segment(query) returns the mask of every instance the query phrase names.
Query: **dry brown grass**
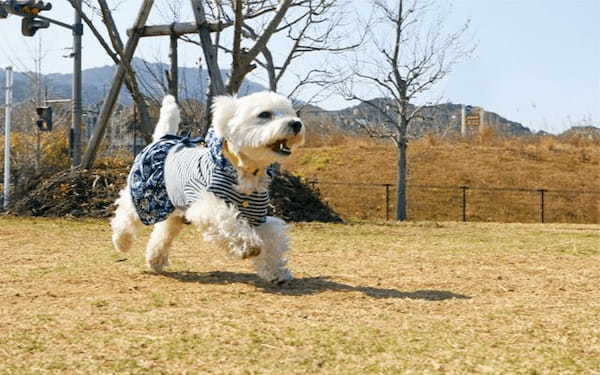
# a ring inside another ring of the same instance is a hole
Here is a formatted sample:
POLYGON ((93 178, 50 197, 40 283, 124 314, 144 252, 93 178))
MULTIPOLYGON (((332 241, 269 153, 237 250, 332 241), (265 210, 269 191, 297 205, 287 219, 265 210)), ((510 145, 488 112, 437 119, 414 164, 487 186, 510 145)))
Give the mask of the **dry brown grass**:
POLYGON ((2 217, 0 233, 3 261, 0 267, 0 373, 94 373, 327 374, 434 373, 597 374, 600 366, 599 226, 587 225, 460 224, 427 222, 398 224, 358 223, 347 225, 301 224, 292 231, 294 250, 291 265, 298 278, 286 287, 275 288, 258 281, 247 263, 231 261, 201 244, 191 227, 174 243, 172 269, 163 276, 144 272, 141 241, 129 255, 113 252, 107 222, 96 220, 81 221, 2 217))
MULTIPOLYGON (((409 143, 409 185, 461 186, 564 190, 600 191, 600 148, 598 143, 578 138, 563 141, 549 137, 534 140, 506 139, 486 133, 469 141, 456 140, 448 141, 431 136, 409 143)), ((307 147, 294 156, 284 167, 302 176, 326 182, 396 183, 396 151, 393 145, 361 139, 347 139, 344 143, 333 146, 307 147)), ((540 194, 533 192, 490 192, 471 190, 468 195, 468 218, 474 221, 535 222, 539 219, 538 205, 540 194)), ((345 186, 320 184, 319 187, 325 199, 340 213, 347 218, 385 218, 385 188, 370 186, 345 186)), ((408 190, 409 218, 413 220, 459 220, 461 216, 461 193, 459 189, 426 189, 413 187, 408 190)), ((546 195, 546 220, 554 222, 599 223, 598 208, 600 194, 551 193, 546 195)), ((390 208, 396 204, 392 200, 390 208)))

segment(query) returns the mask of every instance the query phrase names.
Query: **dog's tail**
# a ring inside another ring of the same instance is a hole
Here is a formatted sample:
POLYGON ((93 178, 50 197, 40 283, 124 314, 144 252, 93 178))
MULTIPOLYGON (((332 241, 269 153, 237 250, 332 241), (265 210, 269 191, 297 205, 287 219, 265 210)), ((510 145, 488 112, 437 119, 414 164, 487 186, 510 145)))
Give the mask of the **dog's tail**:
POLYGON ((172 95, 168 95, 163 98, 162 106, 160 112, 160 117, 153 134, 153 141, 155 142, 163 136, 167 134, 177 135, 180 119, 180 111, 175 99, 172 95))

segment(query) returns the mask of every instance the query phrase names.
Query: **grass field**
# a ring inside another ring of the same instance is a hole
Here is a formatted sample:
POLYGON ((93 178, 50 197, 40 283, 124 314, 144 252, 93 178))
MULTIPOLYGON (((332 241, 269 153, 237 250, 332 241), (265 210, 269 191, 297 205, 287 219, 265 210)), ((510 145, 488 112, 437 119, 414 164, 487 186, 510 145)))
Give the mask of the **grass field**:
MULTIPOLYGON (((600 187, 600 143, 582 140, 578 142, 550 138, 504 138, 491 136, 487 139, 449 140, 427 137, 411 141, 408 147, 408 216, 410 220, 453 221, 461 220, 461 192, 459 186, 491 188, 512 188, 533 189, 534 192, 469 190, 467 212, 468 221, 511 222, 539 222, 539 193, 534 189, 562 190, 545 195, 545 221, 557 223, 599 223, 600 187), (424 189, 422 185, 454 187, 453 189, 424 189), (588 191, 593 193, 579 194, 575 191, 588 191)), ((283 166, 299 176, 322 181, 318 186, 323 198, 344 218, 365 219, 369 220, 385 218, 386 203, 385 188, 381 186, 328 184, 328 182, 392 184, 389 207, 391 213, 395 205, 395 186, 397 170, 397 151, 392 144, 358 138, 332 145, 325 144, 318 147, 307 147, 294 154, 283 166)))
POLYGON ((600 374, 600 225, 475 224, 422 222, 398 224, 360 222, 342 225, 298 224, 292 230, 294 250, 290 262, 297 279, 285 287, 273 287, 256 279, 248 263, 231 260, 201 243, 191 228, 187 228, 174 245, 171 271, 161 276, 145 272, 141 239, 130 254, 120 254, 111 249, 109 228, 105 221, 20 218, 1 217, 0 232, 0 374, 56 373, 121 374, 193 373, 198 374, 372 374, 423 373, 600 374))

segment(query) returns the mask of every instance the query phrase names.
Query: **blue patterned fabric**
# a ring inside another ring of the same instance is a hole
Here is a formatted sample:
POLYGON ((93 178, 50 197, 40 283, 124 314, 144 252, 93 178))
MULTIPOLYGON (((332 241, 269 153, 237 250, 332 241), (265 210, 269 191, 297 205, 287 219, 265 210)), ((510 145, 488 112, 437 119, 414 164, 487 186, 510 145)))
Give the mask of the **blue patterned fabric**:
POLYGON ((202 138, 193 138, 170 135, 166 135, 156 142, 145 147, 136 157, 128 178, 130 191, 134 206, 142 223, 146 225, 151 225, 166 219, 175 209, 167 194, 164 177, 164 169, 165 161, 170 149, 175 146, 182 147, 193 147, 198 143, 202 142, 202 138))
POLYGON ((231 167, 231 166, 228 160, 224 157, 223 153, 223 149, 224 139, 216 135, 214 129, 210 128, 207 133, 206 138, 206 145, 209 150, 210 155, 213 162, 221 168, 225 170, 227 166, 231 167))

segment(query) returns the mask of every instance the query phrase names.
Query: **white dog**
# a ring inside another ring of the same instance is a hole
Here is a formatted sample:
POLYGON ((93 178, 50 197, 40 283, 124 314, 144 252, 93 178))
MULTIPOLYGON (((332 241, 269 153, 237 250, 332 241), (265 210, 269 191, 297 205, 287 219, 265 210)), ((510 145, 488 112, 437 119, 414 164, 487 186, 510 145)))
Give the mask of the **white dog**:
POLYGON ((268 190, 270 182, 269 165, 285 160, 304 141, 305 129, 288 99, 272 92, 261 92, 240 98, 221 96, 216 98, 213 107, 213 125, 202 147, 197 140, 176 136, 180 119, 179 109, 172 95, 164 98, 159 120, 153 135, 153 142, 138 155, 129 175, 127 187, 121 191, 115 216, 111 222, 114 247, 124 252, 130 248, 137 231, 144 224, 154 226, 146 251, 147 265, 159 273, 168 265, 169 247, 187 219, 204 234, 204 239, 227 249, 231 255, 241 259, 252 258, 258 276, 270 282, 280 283, 292 279, 284 254, 288 249, 287 229, 284 220, 267 216, 268 190))

